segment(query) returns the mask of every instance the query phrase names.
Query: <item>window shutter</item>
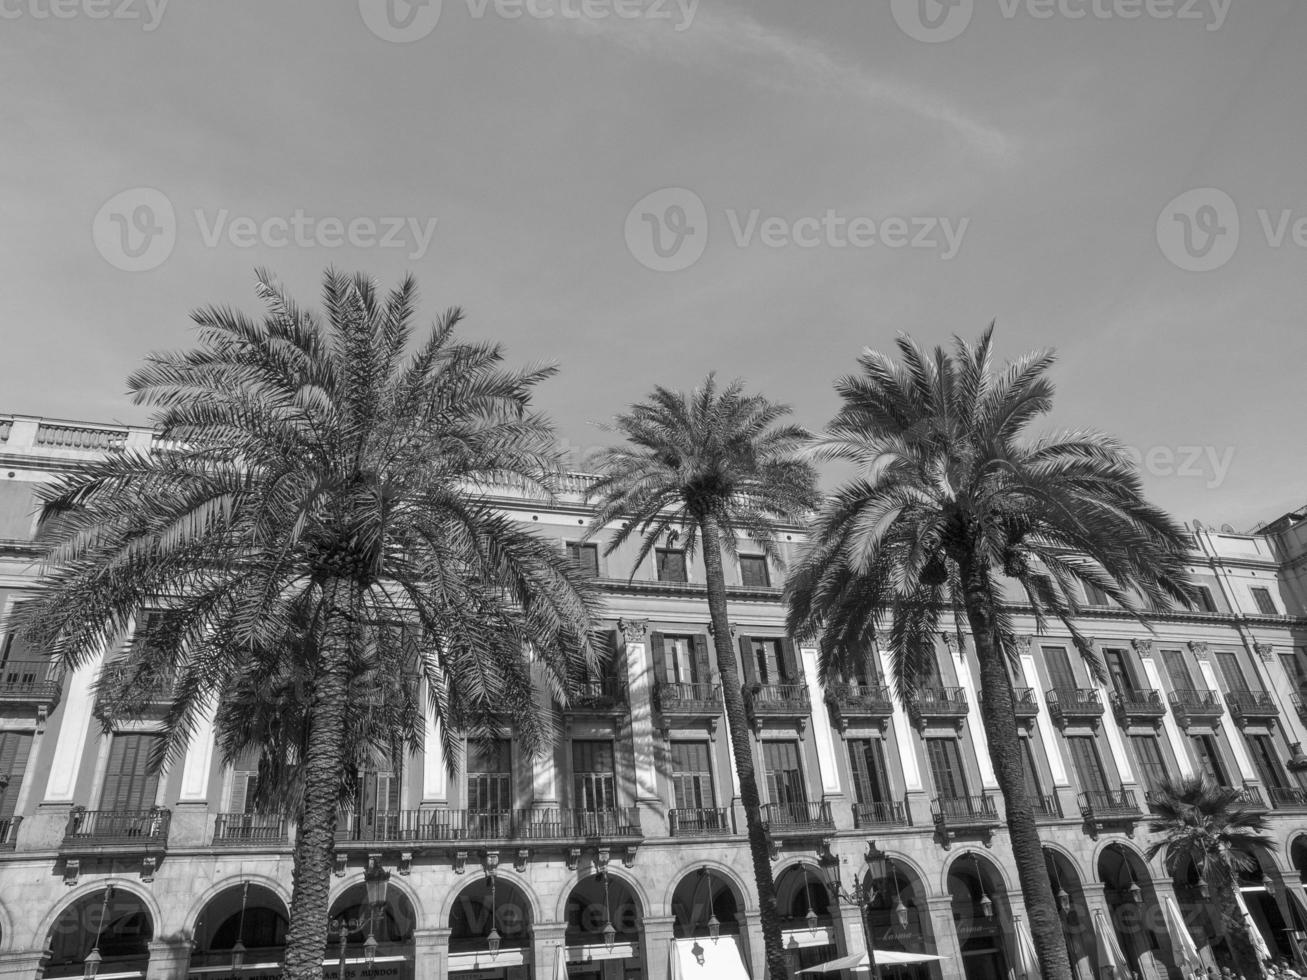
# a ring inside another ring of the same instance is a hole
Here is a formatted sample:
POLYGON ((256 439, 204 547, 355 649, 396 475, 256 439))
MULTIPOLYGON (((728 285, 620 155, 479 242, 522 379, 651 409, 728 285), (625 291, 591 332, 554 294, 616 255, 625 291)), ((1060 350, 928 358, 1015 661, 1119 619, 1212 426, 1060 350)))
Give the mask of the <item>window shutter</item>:
POLYGON ((693 638, 693 651, 695 678, 696 683, 706 684, 711 682, 713 675, 712 665, 710 659, 708 638, 707 634, 695 634, 693 638))
POLYGON ((1194 683, 1182 651, 1178 650, 1163 650, 1163 656, 1164 662, 1171 679, 1173 688, 1189 690, 1194 689, 1194 683))
POLYGON ((617 630, 604 630, 599 633, 601 648, 607 656, 607 663, 603 670, 603 676, 620 681, 624 679, 626 674, 625 663, 625 649, 624 644, 620 642, 620 636, 617 630))
POLYGON ((756 664, 753 657, 752 644, 752 637, 745 635, 739 637, 738 643, 744 681, 746 685, 751 686, 758 683, 756 664))
POLYGON ((788 637, 783 637, 780 642, 781 648, 782 669, 785 682, 789 684, 798 684, 803 682, 803 677, 799 664, 795 645, 792 639, 788 637))
POLYGON ((660 685, 668 681, 668 674, 664 641, 664 633, 654 630, 650 635, 650 642, 649 647, 655 682, 660 685))
POLYGON ((13 816, 23 779, 33 739, 32 735, 27 733, 7 732, 0 735, 0 773, 9 774, 9 783, 0 796, 0 819, 7 819, 13 816))

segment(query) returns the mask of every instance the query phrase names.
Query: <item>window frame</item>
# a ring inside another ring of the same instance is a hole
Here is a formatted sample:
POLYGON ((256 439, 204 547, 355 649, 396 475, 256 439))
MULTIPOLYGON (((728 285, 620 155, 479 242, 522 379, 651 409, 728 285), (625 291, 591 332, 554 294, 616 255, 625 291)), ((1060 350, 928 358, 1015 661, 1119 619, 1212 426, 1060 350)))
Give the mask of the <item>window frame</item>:
POLYGON ((601 557, 599 553, 599 547, 597 543, 570 540, 565 542, 565 549, 568 556, 571 560, 581 567, 584 574, 594 578, 602 577, 601 557), (581 557, 582 554, 593 557, 593 572, 589 566, 589 560, 583 561, 581 557))
POLYGON ((738 557, 740 569, 742 587, 767 588, 771 587, 769 564, 765 555, 753 554, 742 554, 738 557), (746 572, 746 563, 754 563, 755 569, 761 572, 761 581, 749 582, 749 576, 746 572))
POLYGON ((684 549, 672 548, 654 548, 655 570, 657 581, 675 584, 689 583, 689 573, 688 563, 684 549), (669 556, 678 556, 680 563, 680 578, 665 577, 666 561, 669 556))
POLYGON ((1249 591, 1259 614, 1269 616, 1279 616, 1281 613, 1268 586, 1249 586, 1249 591))

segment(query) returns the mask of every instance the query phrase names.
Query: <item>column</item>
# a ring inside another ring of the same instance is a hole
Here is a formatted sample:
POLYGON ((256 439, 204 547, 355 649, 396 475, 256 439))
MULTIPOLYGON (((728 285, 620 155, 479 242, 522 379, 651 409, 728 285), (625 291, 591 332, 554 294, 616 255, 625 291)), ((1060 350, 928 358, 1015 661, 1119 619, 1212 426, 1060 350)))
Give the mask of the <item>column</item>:
POLYGON ((149 959, 144 980, 183 980, 187 975, 190 961, 191 949, 188 941, 155 940, 149 943, 149 959))
POLYGON ((839 801, 840 805, 831 809, 840 829, 852 829, 852 813, 844 803, 844 790, 839 777, 836 755, 835 741, 818 678, 818 652, 816 648, 801 648, 799 652, 801 667, 812 705, 809 720, 815 747, 823 799, 839 801))
MULTIPOLYGON (((1254 781, 1258 778, 1240 731, 1233 731, 1227 740, 1235 757, 1243 781, 1254 781)), ((1209 690, 1220 691, 1213 667, 1210 661, 1204 659, 1199 661, 1200 671, 1209 690)))
POLYGON ((448 975, 447 960, 450 931, 447 927, 440 929, 420 929, 414 931, 414 980, 444 977, 448 975))
POLYGON ((74 671, 70 677, 63 707, 63 720, 59 730, 45 791, 43 802, 53 804, 74 804, 82 756, 91 727, 94 704, 93 684, 100 671, 104 654, 102 649, 91 660, 74 671))
POLYGON ((0 952, 0 980, 30 980, 37 975, 40 963, 45 954, 42 950, 0 952))
POLYGON ((643 925, 642 946, 645 952, 646 980, 668 980, 670 972, 670 961, 674 936, 674 917, 644 918, 643 925))
POLYGON ((566 924, 562 923, 537 924, 533 927, 531 975, 537 980, 554 980, 557 948, 565 945, 566 924))
POLYGON ((952 657, 960 686, 964 689, 970 709, 967 715, 967 724, 980 772, 983 790, 997 792, 998 786, 994 771, 981 715, 976 683, 972 674, 964 646, 954 633, 945 631, 940 634, 952 657))
POLYGON ((657 778, 655 731, 653 719, 653 673, 647 645, 647 620, 623 619, 618 623, 620 635, 623 641, 634 764, 636 805, 639 809, 641 824, 646 836, 663 837, 667 835, 665 810, 659 792, 657 778))
POLYGON ((752 911, 744 914, 743 933, 741 939, 746 942, 747 948, 742 948, 741 953, 753 978, 762 978, 767 976, 765 952, 761 922, 760 912, 752 911))
POLYGON ((837 948, 839 956, 855 955, 866 951, 868 945, 865 932, 865 920, 860 908, 852 903, 832 901, 830 909, 837 948))
MULTIPOLYGON (((931 815, 923 784, 910 722, 901 699, 895 696, 893 702, 892 726, 899 767, 903 777, 906 796, 906 807, 914 826, 931 826, 931 815)), ((881 677, 887 678, 891 676, 888 656, 877 646, 876 654, 879 660, 881 677)))
POLYGON ((422 806, 446 804, 448 800, 447 769, 441 727, 435 713, 428 681, 423 681, 425 709, 424 714, 422 795, 421 802, 422 806))
POLYGON ((943 980, 963 980, 962 958, 954 921, 951 896, 946 895, 927 898, 926 905, 931 919, 936 945, 935 953, 942 958, 940 964, 943 980))
MULTIPOLYGON (((1162 728, 1171 747, 1181 774, 1185 776, 1193 775, 1193 768, 1188 749, 1172 711, 1168 710, 1162 720, 1162 728)), ((1141 664, 1149 687, 1163 695, 1163 689, 1160 673, 1152 656, 1141 656, 1141 664)), ((1145 650, 1151 653, 1151 640, 1135 640, 1136 647, 1142 654, 1145 650)))
MULTIPOLYGON (((209 790, 215 748, 214 727, 216 703, 207 707, 190 736, 182 765, 181 784, 178 801, 171 823, 169 834, 179 845, 203 845, 209 843, 209 790)), ((222 801, 215 801, 214 811, 220 809, 222 801)), ((160 778, 160 789, 164 789, 164 780, 160 778)))

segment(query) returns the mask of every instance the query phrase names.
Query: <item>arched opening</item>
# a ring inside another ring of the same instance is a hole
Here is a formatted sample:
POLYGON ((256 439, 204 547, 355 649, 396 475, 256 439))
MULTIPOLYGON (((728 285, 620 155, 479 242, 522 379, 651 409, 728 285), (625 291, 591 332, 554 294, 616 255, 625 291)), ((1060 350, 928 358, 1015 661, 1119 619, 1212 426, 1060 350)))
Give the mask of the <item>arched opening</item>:
POLYGON ((472 972, 481 980, 527 980, 531 969, 529 965, 532 921, 531 906, 524 892, 511 881, 496 874, 486 876, 468 885, 457 895, 449 916, 450 939, 449 950, 449 971, 452 976, 472 972))
POLYGON ((88 957, 100 959, 99 975, 111 974, 124 979, 145 976, 149 957, 149 944, 153 937, 153 922, 142 900, 129 891, 114 886, 86 895, 71 904, 56 920, 47 939, 47 947, 51 952, 43 972, 45 978, 83 976, 88 957))
POLYGON ((641 937, 642 924, 640 904, 630 887, 619 878, 602 872, 587 877, 576 884, 569 895, 565 909, 567 958, 570 980, 642 980, 647 974, 641 937))
POLYGON ((1307 929, 1307 917, 1303 913, 1300 901, 1290 888, 1270 855, 1255 848, 1240 848, 1248 862, 1246 866, 1239 869, 1239 891, 1247 910, 1251 925, 1261 937, 1267 950, 1275 960, 1286 959, 1302 964, 1302 951, 1295 934, 1307 929))
POLYGON ((1093 926, 1080 877, 1073 864, 1061 853, 1045 847, 1044 853, 1046 865, 1065 939, 1073 974, 1080 980, 1095 980, 1093 926))
MULTIPOLYGON (((875 949, 918 954, 932 954, 936 953, 926 899, 926 891, 921 881, 909 866, 889 858, 875 875, 869 870, 861 884, 871 899, 864 922, 867 930, 867 944, 875 949)), ((886 980, 928 980, 939 975, 939 965, 878 966, 879 973, 886 980)))
POLYGON ((782 923, 782 929, 792 974, 798 970, 828 962, 838 956, 830 905, 830 895, 821 870, 816 864, 801 863, 785 869, 774 881, 782 923))
POLYGON ((966 980, 1005 980, 1016 961, 1012 953, 1014 946, 1010 935, 1011 911, 1001 877, 988 859, 970 852, 954 860, 950 867, 947 883, 966 980))
POLYGON ((674 918, 674 937, 679 938, 706 937, 714 925, 720 935, 739 936, 742 932, 742 915, 743 901, 736 893, 728 879, 706 867, 683 876, 674 891, 671 905, 674 918))
MULTIPOLYGON (((1179 970, 1166 924, 1166 916, 1161 906, 1147 866, 1141 857, 1131 849, 1113 844, 1102 851, 1098 861, 1099 880, 1103 884, 1112 934, 1100 937, 1105 941, 1113 937, 1131 972, 1146 977, 1166 977, 1173 970, 1179 970)), ((1110 946, 1096 943, 1095 951, 1100 971, 1115 964, 1116 951, 1110 946)))
POLYGON ((414 952, 413 937, 416 919, 412 904, 405 894, 393 886, 387 888, 384 902, 377 907, 369 903, 366 884, 358 883, 349 887, 332 903, 329 916, 328 949, 323 971, 325 976, 346 979, 363 976, 368 969, 368 937, 374 937, 373 968, 386 971, 387 978, 412 979, 414 972, 414 952))
POLYGON ((253 882, 243 882, 226 889, 207 902, 195 922, 190 972, 200 974, 263 973, 278 969, 283 961, 289 912, 280 898, 267 887, 253 882))

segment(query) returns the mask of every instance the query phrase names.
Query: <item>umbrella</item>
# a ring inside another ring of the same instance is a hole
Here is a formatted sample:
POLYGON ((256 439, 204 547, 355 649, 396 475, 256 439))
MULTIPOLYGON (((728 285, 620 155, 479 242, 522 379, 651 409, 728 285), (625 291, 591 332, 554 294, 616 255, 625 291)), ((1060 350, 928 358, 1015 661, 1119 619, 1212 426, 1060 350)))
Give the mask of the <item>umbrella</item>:
POLYGON ((1235 895, 1252 943, 1257 953, 1260 963, 1272 958, 1272 955, 1262 934, 1254 921, 1241 891, 1236 888, 1235 895))
POLYGON ((560 945, 556 947, 556 954, 554 974, 554 980, 568 980, 567 956, 565 948, 560 945))
POLYGON ((1179 965, 1183 970, 1186 966, 1189 972, 1202 972, 1203 963, 1192 937, 1184 921, 1174 897, 1168 895, 1163 901, 1163 910, 1172 938, 1173 948, 1179 965))
MULTIPOLYGON (((796 971, 800 974, 835 972, 843 970, 866 972, 871 971, 871 960, 867 952, 845 956, 825 963, 796 971)), ((878 967, 916 964, 939 961, 941 957, 928 954, 921 954, 884 950, 874 950, 875 960, 878 967)))
POLYGON ((1132 973, 1130 965, 1119 945, 1114 928, 1107 920, 1102 910, 1096 910, 1095 915, 1095 939, 1099 970, 1112 969, 1116 980, 1130 980, 1132 973))
POLYGON ((1028 927, 1020 916, 1014 916, 1014 930, 1015 934, 1017 959, 1015 974, 1016 980, 1039 980, 1041 974, 1038 954, 1034 946, 1033 939, 1028 927))

